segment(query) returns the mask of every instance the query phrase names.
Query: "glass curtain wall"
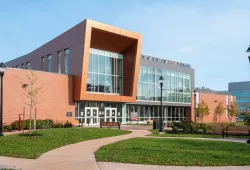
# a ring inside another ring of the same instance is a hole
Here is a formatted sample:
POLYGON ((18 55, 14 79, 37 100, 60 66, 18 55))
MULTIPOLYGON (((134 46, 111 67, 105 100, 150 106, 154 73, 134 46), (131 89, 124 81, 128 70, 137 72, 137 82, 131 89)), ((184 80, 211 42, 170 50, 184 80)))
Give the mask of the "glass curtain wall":
POLYGON ((100 93, 121 94, 122 94, 123 86, 123 55, 121 54, 105 51, 91 48, 90 51, 89 57, 88 76, 87 83, 87 87, 86 91, 91 92, 100 93))
MULTIPOLYGON (((135 115, 138 115, 138 119, 136 121, 144 122, 148 120, 159 120, 160 118, 159 112, 160 110, 160 106, 154 106, 136 105, 127 105, 127 122, 130 122, 130 116, 132 112, 138 113, 135 115)), ((187 118, 186 108, 185 107, 169 106, 164 106, 163 109, 163 120, 166 121, 177 121, 186 120, 187 118)))
POLYGON ((160 86, 158 82, 158 81, 161 75, 164 79, 163 88, 163 102, 171 102, 190 103, 191 101, 191 81, 190 74, 189 74, 178 72, 162 69, 153 68, 153 67, 140 66, 139 77, 137 96, 137 100, 156 101, 160 101, 160 86))

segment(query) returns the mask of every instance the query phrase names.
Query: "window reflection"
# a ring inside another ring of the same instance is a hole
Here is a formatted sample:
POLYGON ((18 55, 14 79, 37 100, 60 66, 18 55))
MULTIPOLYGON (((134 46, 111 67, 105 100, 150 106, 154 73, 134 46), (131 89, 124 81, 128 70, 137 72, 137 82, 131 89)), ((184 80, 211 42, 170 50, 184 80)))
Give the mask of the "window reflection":
POLYGON ((95 49, 90 49, 89 59, 87 88, 86 90, 90 92, 107 93, 109 93, 122 94, 123 86, 122 88, 123 70, 123 56, 124 55, 111 52, 95 49))
POLYGON ((163 102, 173 102, 190 103, 191 101, 191 86, 190 75, 185 73, 178 72, 162 69, 158 69, 150 67, 142 66, 140 66, 139 75, 139 79, 137 93, 137 100, 139 100, 160 101, 160 86, 158 82, 160 76, 164 76, 163 97, 163 102))

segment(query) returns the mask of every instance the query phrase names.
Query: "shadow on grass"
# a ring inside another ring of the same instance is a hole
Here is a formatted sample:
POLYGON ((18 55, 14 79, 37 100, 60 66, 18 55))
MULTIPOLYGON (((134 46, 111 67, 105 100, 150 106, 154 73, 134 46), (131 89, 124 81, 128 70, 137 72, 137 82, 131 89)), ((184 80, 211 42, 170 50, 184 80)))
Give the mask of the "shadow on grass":
POLYGON ((32 132, 31 134, 27 133, 21 134, 18 136, 26 137, 30 137, 43 136, 43 134, 36 132, 32 132))

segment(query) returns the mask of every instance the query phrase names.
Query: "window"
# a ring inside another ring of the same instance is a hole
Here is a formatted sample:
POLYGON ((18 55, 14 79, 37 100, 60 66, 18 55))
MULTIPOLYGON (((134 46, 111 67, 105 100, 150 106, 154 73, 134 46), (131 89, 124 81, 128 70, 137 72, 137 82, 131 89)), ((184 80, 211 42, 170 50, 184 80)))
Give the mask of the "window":
POLYGON ((69 69, 71 68, 69 68, 70 54, 70 49, 69 48, 64 50, 65 54, 65 73, 68 74, 69 74, 69 69))
POLYGON ((31 68, 30 62, 26 62, 26 69, 30 70, 31 68))
POLYGON ((123 56, 120 54, 115 53, 96 49, 90 49, 89 58, 88 73, 87 88, 86 90, 90 92, 107 93, 122 94, 123 86, 123 82, 122 78, 123 74, 123 56))
POLYGON ((61 73, 61 67, 62 63, 60 62, 62 62, 61 57, 61 51, 58 51, 57 55, 58 59, 57 57, 58 67, 58 73, 61 73))
POLYGON ((158 82, 160 77, 163 76, 164 80, 163 87, 163 102, 171 102, 190 103, 191 101, 191 92, 190 75, 185 73, 170 71, 171 70, 152 68, 153 67, 140 66, 139 77, 137 93, 137 100, 139 100, 160 101, 160 87, 159 82, 158 82))
POLYGON ((41 69, 42 71, 46 71, 45 57, 42 57, 41 60, 41 69))
POLYGON ((48 71, 48 72, 52 72, 52 57, 53 56, 49 55, 47 57, 48 71))

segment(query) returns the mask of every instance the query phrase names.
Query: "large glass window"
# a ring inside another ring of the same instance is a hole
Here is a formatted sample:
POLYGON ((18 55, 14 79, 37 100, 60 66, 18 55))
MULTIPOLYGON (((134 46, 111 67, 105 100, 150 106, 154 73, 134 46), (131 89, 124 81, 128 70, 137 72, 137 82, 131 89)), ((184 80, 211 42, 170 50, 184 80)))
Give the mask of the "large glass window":
POLYGON ((26 69, 30 70, 31 69, 31 65, 30 62, 27 62, 26 65, 26 69))
POLYGON ((62 59, 61 61, 62 56, 61 51, 58 51, 57 55, 58 59, 57 57, 58 65, 58 73, 61 73, 61 71, 62 59))
POLYGON ((141 100, 160 101, 160 89, 159 80, 160 76, 163 76, 164 80, 163 85, 163 102, 171 102, 190 103, 191 101, 191 96, 190 92, 191 87, 190 80, 190 75, 185 73, 177 72, 169 70, 152 68, 152 67, 141 66, 140 69, 139 74, 138 91, 137 96, 137 100, 141 100))
POLYGON ((52 72, 52 57, 53 56, 49 55, 47 57, 47 64, 48 68, 47 66, 48 70, 46 71, 51 72, 52 72))
POLYGON ((89 59, 88 74, 90 77, 94 77, 97 78, 95 82, 96 89, 90 88, 90 84, 87 84, 87 91, 92 92, 105 93, 109 93, 122 94, 123 87, 123 83, 122 79, 123 75, 123 55, 111 52, 95 49, 90 49, 89 59))
POLYGON ((46 71, 46 59, 47 58, 43 57, 41 59, 41 69, 42 71, 46 71))
POLYGON ((71 68, 69 68, 70 54, 70 49, 69 48, 64 50, 65 54, 65 74, 69 74, 69 69, 71 68))

